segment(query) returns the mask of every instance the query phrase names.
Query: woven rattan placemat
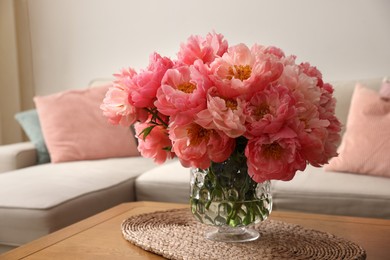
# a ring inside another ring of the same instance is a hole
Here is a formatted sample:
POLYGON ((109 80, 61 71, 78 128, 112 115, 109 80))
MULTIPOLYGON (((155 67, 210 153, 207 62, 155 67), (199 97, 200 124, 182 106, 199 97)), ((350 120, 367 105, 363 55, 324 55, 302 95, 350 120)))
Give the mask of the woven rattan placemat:
POLYGON ((197 222, 193 217, 188 209, 175 209, 144 214, 130 217, 123 222, 121 226, 124 238, 134 244, 146 250, 171 259, 327 259, 366 259, 366 254, 364 249, 354 243, 325 232, 305 228, 301 226, 278 221, 268 220, 253 227, 262 234, 257 241, 242 243, 223 243, 210 241, 204 238, 204 232, 210 227, 197 222))

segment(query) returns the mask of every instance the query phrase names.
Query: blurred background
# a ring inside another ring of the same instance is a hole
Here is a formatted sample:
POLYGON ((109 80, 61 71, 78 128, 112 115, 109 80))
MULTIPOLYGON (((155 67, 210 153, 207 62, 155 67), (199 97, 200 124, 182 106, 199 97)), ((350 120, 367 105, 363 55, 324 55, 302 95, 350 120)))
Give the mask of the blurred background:
POLYGON ((157 50, 162 56, 175 57, 180 45, 192 34, 204 35, 213 30, 224 35, 231 46, 242 42, 250 46, 255 43, 263 45, 273 45, 283 49, 287 55, 294 54, 299 62, 308 61, 321 70, 325 81, 354 80, 390 75, 390 1, 384 0, 297 0, 293 1, 273 0, 164 0, 0 0, 0 144, 16 143, 24 138, 21 130, 14 118, 15 113, 35 107, 31 98, 37 95, 45 95, 73 88, 84 88, 94 79, 109 78, 123 67, 132 67, 138 70, 146 66, 150 54, 157 50))

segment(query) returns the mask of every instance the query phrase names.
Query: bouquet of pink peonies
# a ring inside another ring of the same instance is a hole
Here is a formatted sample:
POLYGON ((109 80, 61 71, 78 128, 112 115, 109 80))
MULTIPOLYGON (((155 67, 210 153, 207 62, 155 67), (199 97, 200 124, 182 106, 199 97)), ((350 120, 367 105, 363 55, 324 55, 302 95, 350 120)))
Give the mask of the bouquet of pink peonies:
POLYGON ((139 141, 138 148, 142 156, 152 158, 159 164, 176 156, 183 166, 206 169, 214 162, 218 163, 226 160, 235 152, 239 151, 245 156, 249 174, 254 181, 259 183, 270 179, 285 180, 292 180, 297 170, 304 170, 307 163, 318 167, 328 162, 330 158, 337 155, 336 150, 340 140, 340 123, 335 116, 335 100, 332 95, 333 89, 331 85, 323 82, 321 72, 308 63, 297 64, 295 56, 286 56, 282 50, 274 46, 267 47, 256 44, 250 48, 244 44, 229 46, 222 34, 210 33, 205 37, 191 36, 186 43, 181 44, 177 59, 173 60, 155 53, 151 55, 149 67, 137 73, 134 69, 124 69, 115 76, 114 84, 108 91, 101 106, 104 114, 111 123, 126 126, 135 125, 136 135, 139 141))

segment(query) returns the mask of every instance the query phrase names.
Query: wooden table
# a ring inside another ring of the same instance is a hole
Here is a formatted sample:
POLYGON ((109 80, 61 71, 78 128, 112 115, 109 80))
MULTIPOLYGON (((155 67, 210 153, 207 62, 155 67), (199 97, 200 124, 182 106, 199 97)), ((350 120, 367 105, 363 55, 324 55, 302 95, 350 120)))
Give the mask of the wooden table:
MULTIPOLYGON (((133 215, 167 209, 188 207, 188 205, 179 204, 148 202, 135 202, 122 204, 65 228, 0 255, 0 259, 53 259, 57 260, 64 259, 161 259, 162 257, 143 250, 127 242, 122 236, 120 226, 122 221, 133 215)), ((390 259, 390 220, 347 217, 275 211, 271 213, 271 219, 280 220, 301 225, 305 227, 328 232, 359 244, 366 250, 368 258, 378 260, 390 259)))

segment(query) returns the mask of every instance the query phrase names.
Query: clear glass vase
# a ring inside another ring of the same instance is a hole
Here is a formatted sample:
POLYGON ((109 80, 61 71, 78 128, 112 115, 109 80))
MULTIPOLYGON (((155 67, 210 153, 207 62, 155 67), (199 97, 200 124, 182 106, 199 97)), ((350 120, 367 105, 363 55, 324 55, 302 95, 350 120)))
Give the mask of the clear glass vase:
POLYGON ((267 219, 272 209, 272 197, 270 191, 270 180, 263 183, 257 183, 252 180, 247 172, 246 159, 243 155, 235 154, 223 163, 212 163, 208 169, 191 168, 191 178, 190 201, 192 213, 197 220, 213 227, 206 232, 205 237, 210 240, 224 242, 243 242, 256 240, 261 235, 255 230, 250 228, 251 225, 258 223, 267 219))

